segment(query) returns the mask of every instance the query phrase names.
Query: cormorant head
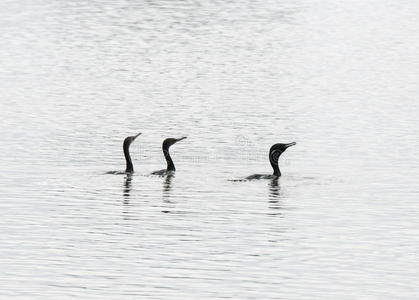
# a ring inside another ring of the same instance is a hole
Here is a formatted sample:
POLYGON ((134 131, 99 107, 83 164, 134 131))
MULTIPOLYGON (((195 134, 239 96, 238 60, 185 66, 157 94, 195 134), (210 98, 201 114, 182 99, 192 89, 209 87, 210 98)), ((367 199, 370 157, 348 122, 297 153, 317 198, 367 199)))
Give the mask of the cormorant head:
POLYGON ((269 157, 271 164, 277 164, 280 156, 286 149, 297 144, 294 142, 291 143, 287 144, 278 143, 273 145, 270 149, 269 153, 269 157))
POLYGON ((162 144, 163 149, 169 149, 169 147, 178 142, 184 139, 186 139, 186 137, 182 137, 177 139, 175 138, 168 138, 163 141, 163 146, 162 144))
POLYGON ((127 147, 129 147, 132 142, 140 135, 142 134, 140 133, 136 134, 138 135, 126 137, 123 144, 124 148, 127 147))

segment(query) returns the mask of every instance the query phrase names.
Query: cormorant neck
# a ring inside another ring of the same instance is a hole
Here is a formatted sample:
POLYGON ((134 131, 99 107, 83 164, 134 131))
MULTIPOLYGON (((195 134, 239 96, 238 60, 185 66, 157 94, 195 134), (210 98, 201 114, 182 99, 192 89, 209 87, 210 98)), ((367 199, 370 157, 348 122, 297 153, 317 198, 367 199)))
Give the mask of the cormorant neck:
POLYGON ((280 177, 281 175, 281 174, 278 164, 273 164, 271 163, 273 170, 273 175, 277 177, 280 177))
POLYGON ((175 166, 169 152, 169 147, 164 147, 163 145, 163 150, 164 156, 167 162, 167 171, 176 171, 175 166))
POLYGON ((271 151, 269 154, 269 157, 270 163, 273 169, 273 176, 280 177, 281 175, 280 168, 279 170, 278 162, 279 158, 282 153, 282 152, 275 151, 271 151))
POLYGON ((124 147, 123 147, 125 159, 126 159, 126 168, 125 172, 130 173, 132 173, 134 170, 133 165, 129 151, 129 146, 131 145, 124 143, 124 147))

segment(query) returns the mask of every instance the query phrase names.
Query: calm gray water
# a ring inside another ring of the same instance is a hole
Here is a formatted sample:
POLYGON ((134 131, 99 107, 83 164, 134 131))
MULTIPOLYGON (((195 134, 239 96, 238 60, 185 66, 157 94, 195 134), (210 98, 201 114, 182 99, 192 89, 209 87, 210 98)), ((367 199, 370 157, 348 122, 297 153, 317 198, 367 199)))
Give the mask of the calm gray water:
POLYGON ((419 257, 419 129, 419 18, 418 1, 383 0, 185 1, 109 1, 5 0, 0 3, 0 118, 1 122, 0 157, 0 299, 418 299, 419 257), (283 176, 278 183, 268 181, 232 182, 228 180, 271 171, 266 152, 273 143, 297 141, 279 160, 283 176), (160 147, 163 138, 189 136, 171 149, 178 171, 172 180, 146 175, 165 166, 160 147), (136 173, 131 179, 121 175, 105 175, 106 171, 123 170, 122 142, 125 136, 143 132, 131 147, 136 173))

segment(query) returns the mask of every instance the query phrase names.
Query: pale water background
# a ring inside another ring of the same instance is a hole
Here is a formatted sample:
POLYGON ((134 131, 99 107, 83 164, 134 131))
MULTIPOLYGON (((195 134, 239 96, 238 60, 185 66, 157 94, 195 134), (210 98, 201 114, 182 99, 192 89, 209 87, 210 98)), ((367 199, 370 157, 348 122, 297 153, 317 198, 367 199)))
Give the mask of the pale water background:
POLYGON ((182 1, 115 1, 3 0, 0 4, 0 113, 1 127, 0 150, 0 299, 419 299, 419 103, 419 1, 388 0, 182 1), (227 181, 256 173, 272 172, 266 154, 272 143, 294 141, 298 144, 283 154, 279 163, 284 176, 279 181, 235 182, 227 181), (172 180, 144 175, 165 166, 160 148, 163 138, 189 136, 171 149, 178 172, 172 180), (131 147, 136 173, 130 180, 122 175, 103 175, 106 171, 123 170, 122 139, 138 132, 144 132, 131 147))

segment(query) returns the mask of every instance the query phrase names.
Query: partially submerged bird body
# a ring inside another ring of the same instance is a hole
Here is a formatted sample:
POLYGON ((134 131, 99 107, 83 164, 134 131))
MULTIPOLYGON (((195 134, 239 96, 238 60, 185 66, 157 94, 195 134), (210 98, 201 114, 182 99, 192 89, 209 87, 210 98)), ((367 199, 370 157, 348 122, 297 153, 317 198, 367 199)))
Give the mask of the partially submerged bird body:
POLYGON ((174 171, 169 171, 166 169, 160 169, 162 170, 157 170, 152 172, 151 175, 164 176, 168 175, 172 175, 176 172, 174 171))
POLYGON ((163 153, 167 163, 167 168, 165 169, 160 170, 152 172, 151 175, 165 176, 166 175, 173 175, 176 170, 175 166, 172 159, 170 155, 169 148, 176 143, 186 138, 187 137, 183 137, 178 139, 174 138, 168 138, 163 141, 162 147, 163 153))
POLYGON ((136 134, 138 135, 126 137, 123 143, 123 149, 124 155, 126 162, 126 167, 125 171, 112 171, 106 173, 108 174, 132 174, 134 171, 134 169, 132 161, 130 154, 129 148, 132 143, 141 133, 136 134))
POLYGON ((273 169, 273 174, 254 174, 249 176, 244 179, 248 180, 271 179, 276 179, 280 177, 281 173, 278 164, 279 158, 284 151, 288 148, 297 144, 293 141, 292 143, 286 144, 277 143, 272 146, 269 151, 269 157, 270 163, 273 169))
POLYGON ((254 174, 252 175, 251 175, 245 178, 247 180, 251 180, 268 179, 275 179, 280 177, 272 174, 254 174))

